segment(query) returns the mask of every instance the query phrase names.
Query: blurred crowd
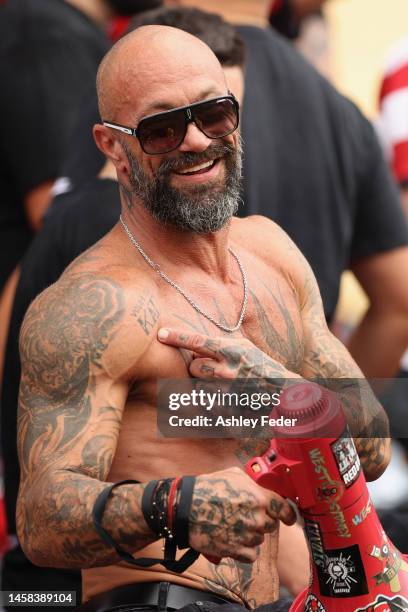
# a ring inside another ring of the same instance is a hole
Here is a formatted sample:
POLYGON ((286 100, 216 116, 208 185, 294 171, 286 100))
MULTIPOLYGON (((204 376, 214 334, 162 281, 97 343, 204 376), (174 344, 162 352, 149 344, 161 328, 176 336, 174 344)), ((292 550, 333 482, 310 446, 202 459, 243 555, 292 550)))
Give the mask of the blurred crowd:
MULTIPOLYGON (((99 121, 95 84, 96 69, 111 44, 131 29, 154 23, 180 27, 206 41, 223 65, 231 91, 241 103, 244 165, 241 215, 262 214, 279 223, 305 254, 317 278, 327 319, 369 379, 397 379, 382 392, 395 440, 395 463, 372 488, 375 503, 382 511, 384 525, 400 550, 408 552, 407 520, 408 516, 408 426, 405 414, 408 383, 408 288, 408 39, 397 42, 386 61, 378 94, 378 119, 374 126, 353 103, 339 94, 329 80, 329 31, 324 12, 325 0, 3 0, 0 4, 0 77, 3 85, 0 100, 2 127, 0 134, 0 237, 1 243, 0 292, 1 445, 3 461, 4 497, 2 590, 37 589, 81 590, 78 572, 34 567, 25 557, 15 537, 15 508, 19 476, 16 443, 16 417, 20 367, 18 349, 19 329, 28 306, 41 291, 55 281, 72 260, 99 239, 117 222, 120 209, 117 181, 113 166, 103 158, 93 142, 92 125, 99 121), (366 294, 368 306, 362 319, 351 330, 348 322, 335 320, 343 271, 351 270, 366 294)), ((281 579, 291 593, 299 589, 296 576, 288 576, 282 559, 281 579)))

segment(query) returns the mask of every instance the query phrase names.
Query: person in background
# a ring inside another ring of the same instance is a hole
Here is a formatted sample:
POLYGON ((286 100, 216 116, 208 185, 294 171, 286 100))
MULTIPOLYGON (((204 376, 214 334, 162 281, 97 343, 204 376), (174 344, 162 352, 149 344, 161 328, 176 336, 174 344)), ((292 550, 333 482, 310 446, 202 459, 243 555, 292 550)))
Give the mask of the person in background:
POLYGON ((269 9, 269 23, 273 28, 285 37, 291 40, 295 40, 299 38, 303 21, 313 15, 322 15, 322 7, 327 0, 272 0, 269 9))
MULTIPOLYGON (((389 51, 379 94, 379 117, 377 123, 379 134, 384 147, 384 151, 391 168, 400 193, 403 207, 408 219, 408 36, 401 40, 389 51)), ((394 401, 398 403, 394 410, 401 415, 406 403, 406 397, 401 386, 397 383, 394 394, 394 401)), ((401 357, 399 378, 408 379, 408 351, 401 357)), ((398 422, 394 427, 398 432, 398 422)), ((404 270, 407 274, 408 267, 404 270)))
POLYGON ((35 233, 41 226, 43 217, 51 200, 54 181, 59 176, 61 164, 65 156, 77 116, 94 83, 97 67, 110 45, 107 34, 109 24, 116 15, 130 16, 142 10, 159 6, 162 0, 7 0, 0 3, 0 78, 2 83, 7 83, 0 98, 0 111, 3 118, 0 139, 0 241, 2 245, 2 255, 0 261, 0 379, 11 305, 18 276, 18 265, 35 233), (20 144, 24 140, 24 152, 20 144))
POLYGON ((322 74, 331 80, 331 70, 329 36, 329 28, 322 9, 327 0, 271 0, 268 9, 268 18, 270 26, 281 35, 291 41, 307 60, 322 74))
POLYGON ((405 210, 408 216, 408 35, 396 44, 389 52, 380 89, 379 100, 380 113, 378 123, 379 134, 384 145, 387 158, 392 168, 395 179, 400 189, 402 199, 405 210))
POLYGON ((7 88, 3 88, 0 104, 1 115, 4 119, 0 139, 0 191, 2 202, 0 221, 0 238, 4 251, 0 267, 0 290, 23 255, 35 231, 39 229, 42 217, 50 201, 53 182, 58 175, 59 165, 62 161, 82 97, 93 80, 100 61, 110 46, 101 25, 113 13, 103 1, 85 3, 75 0, 14 0, 0 3, 0 77, 2 83, 7 83, 7 88), (24 150, 19 146, 24 138, 24 150), (77 5, 84 5, 83 10, 77 9, 77 5))

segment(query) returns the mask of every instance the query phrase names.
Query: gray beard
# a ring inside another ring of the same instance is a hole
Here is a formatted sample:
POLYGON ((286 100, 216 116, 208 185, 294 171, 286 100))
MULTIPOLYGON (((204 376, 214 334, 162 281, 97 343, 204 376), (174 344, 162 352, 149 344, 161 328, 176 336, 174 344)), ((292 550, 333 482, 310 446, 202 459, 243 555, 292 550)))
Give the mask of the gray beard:
POLYGON ((241 187, 242 154, 240 144, 236 149, 228 144, 214 144, 202 153, 186 153, 177 158, 165 160, 162 164, 153 180, 146 175, 128 148, 124 146, 131 168, 129 179, 131 190, 127 195, 132 199, 136 198, 141 200, 145 208, 156 220, 165 225, 170 225, 182 231, 191 232, 202 234, 216 232, 226 225, 233 215, 237 212, 241 187), (190 165, 196 165, 219 157, 223 158, 225 165, 225 178, 222 184, 200 185, 189 188, 188 192, 184 192, 170 186, 171 171, 190 165))

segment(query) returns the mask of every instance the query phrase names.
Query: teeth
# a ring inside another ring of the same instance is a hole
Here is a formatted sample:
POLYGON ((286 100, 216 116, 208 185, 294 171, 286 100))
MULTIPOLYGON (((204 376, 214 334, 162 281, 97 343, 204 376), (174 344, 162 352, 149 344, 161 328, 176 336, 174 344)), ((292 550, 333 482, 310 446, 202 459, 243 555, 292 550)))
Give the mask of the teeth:
POLYGON ((208 167, 212 165, 214 162, 214 160, 210 160, 212 161, 206 162, 204 163, 196 166, 181 170, 177 171, 180 173, 178 174, 184 174, 192 172, 195 172, 208 167))

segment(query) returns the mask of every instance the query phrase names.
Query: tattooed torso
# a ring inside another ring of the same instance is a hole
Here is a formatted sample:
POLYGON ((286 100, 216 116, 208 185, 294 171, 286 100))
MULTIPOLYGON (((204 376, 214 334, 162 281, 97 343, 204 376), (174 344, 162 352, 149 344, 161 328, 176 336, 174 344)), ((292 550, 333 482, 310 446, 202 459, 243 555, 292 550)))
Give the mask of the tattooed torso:
MULTIPOLYGON (((17 518, 20 539, 29 545, 37 561, 48 565, 40 543, 54 532, 57 564, 62 555, 71 567, 106 566, 83 570, 85 598, 128 582, 165 579, 215 592, 254 607, 271 601, 279 594, 276 567, 277 533, 267 534, 254 565, 247 565, 226 558, 216 567, 201 556, 183 575, 168 574, 160 565, 144 571, 124 564, 108 565, 113 551, 105 551, 91 524, 93 501, 105 482, 133 479, 143 483, 155 478, 208 473, 242 464, 246 450, 240 442, 232 440, 167 439, 156 435, 156 383, 159 378, 187 378, 190 354, 158 342, 157 329, 164 326, 188 328, 215 337, 223 332, 196 312, 176 290, 158 277, 129 243, 121 228, 117 226, 108 236, 72 264, 57 283, 35 300, 25 320, 21 337, 23 371, 20 394, 19 449, 22 479, 17 518), (35 516, 36 531, 30 533, 30 520, 35 516), (52 487, 45 484, 53 469, 52 487), (41 497, 41 510, 37 507, 36 498, 41 497)), ((246 337, 277 363, 295 373, 303 373, 305 344, 301 297, 291 272, 292 252, 268 226, 268 238, 262 237, 263 220, 233 220, 230 244, 239 255, 247 273, 250 291, 247 310, 241 329, 231 337, 246 337)), ((243 294, 242 277, 232 257, 230 273, 224 282, 192 265, 160 262, 167 273, 215 319, 234 326, 239 315, 243 294)), ((151 543, 135 517, 140 510, 141 491, 124 487, 121 494, 114 497, 104 517, 115 539, 142 556, 162 557, 162 542, 151 543), (113 517, 127 516, 127 522, 109 521, 110 511, 113 517)), ((247 451, 258 455, 258 448, 247 451)))
MULTIPOLYGON (((187 377, 189 356, 186 352, 162 345, 154 338, 160 326, 181 327, 216 336, 225 334, 196 312, 177 291, 163 282, 158 282, 153 272, 150 276, 151 286, 138 296, 130 314, 133 325, 147 338, 151 340, 139 366, 138 376, 130 390, 115 456, 108 479, 113 482, 131 477, 144 482, 156 477, 169 477, 187 473, 194 474, 211 472, 240 464, 240 444, 231 440, 193 440, 156 438, 156 379, 187 377)), ((300 372, 302 363, 302 326, 298 298, 295 288, 284 271, 250 252, 242 244, 236 247, 247 272, 250 290, 247 312, 241 331, 236 333, 236 337, 244 335, 265 352, 294 372, 300 372)), ((259 551, 258 561, 251 565, 224 558, 218 566, 207 562, 203 556, 181 576, 168 575, 160 565, 147 570, 119 567, 94 568, 83 572, 86 595, 93 595, 102 589, 135 580, 142 581, 151 580, 153 571, 156 579, 168 579, 192 586, 200 586, 224 596, 234 597, 252 606, 272 601, 277 596, 278 584, 275 562, 277 551, 277 534, 269 534, 259 551)), ((238 316, 242 299, 242 282, 238 267, 234 275, 235 282, 231 290, 214 284, 212 290, 205 281, 195 284, 192 275, 175 278, 197 301, 200 305, 216 319, 229 325, 234 324, 238 316)), ((140 552, 141 556, 162 556, 162 542, 156 542, 140 552)))

